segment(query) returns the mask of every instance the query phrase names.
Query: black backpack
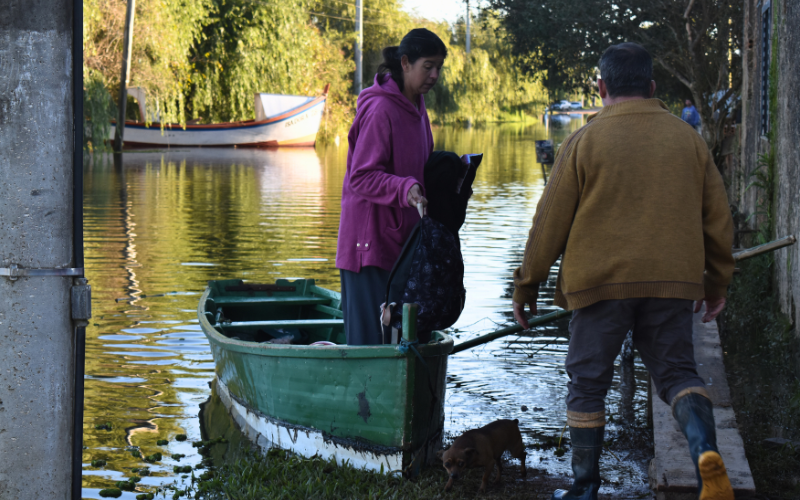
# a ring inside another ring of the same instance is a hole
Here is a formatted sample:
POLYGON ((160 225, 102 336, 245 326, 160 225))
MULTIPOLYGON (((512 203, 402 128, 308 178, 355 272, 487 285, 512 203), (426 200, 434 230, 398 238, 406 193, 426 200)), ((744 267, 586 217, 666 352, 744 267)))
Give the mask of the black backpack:
POLYGON ((472 193, 471 185, 483 155, 475 155, 470 158, 470 165, 466 166, 456 154, 444 152, 433 152, 425 166, 426 195, 429 199, 428 214, 416 224, 392 270, 388 281, 382 317, 385 344, 398 344, 402 325, 402 304, 415 302, 419 308, 417 314, 417 333, 420 343, 428 343, 432 331, 448 328, 457 321, 464 306, 466 294, 463 284, 464 268, 460 247, 458 232, 465 219, 467 202, 472 193))
POLYGON ((428 343, 432 331, 450 327, 457 321, 464 306, 466 294, 463 284, 464 268, 463 259, 456 238, 442 223, 425 216, 415 226, 391 272, 387 287, 385 304, 389 306, 383 316, 384 334, 384 343, 398 343, 402 324, 402 304, 415 302, 418 306, 417 319, 417 333, 420 343, 428 343))

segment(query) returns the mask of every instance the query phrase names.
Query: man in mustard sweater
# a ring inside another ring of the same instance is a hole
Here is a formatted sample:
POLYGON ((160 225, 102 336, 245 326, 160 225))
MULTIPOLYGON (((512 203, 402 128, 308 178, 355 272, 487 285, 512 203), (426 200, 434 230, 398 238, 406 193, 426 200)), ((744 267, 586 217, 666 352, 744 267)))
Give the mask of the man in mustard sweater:
POLYGON ((697 301, 695 312, 706 304, 704 323, 713 320, 722 310, 734 267, 732 253, 732 221, 721 176, 703 139, 686 123, 671 114, 660 100, 652 98, 657 84, 652 80, 652 59, 644 48, 629 42, 609 47, 600 60, 599 92, 605 108, 561 145, 549 183, 537 207, 521 267, 515 271, 514 316, 526 329, 525 303, 535 315, 538 286, 547 279, 551 265, 562 256, 554 303, 573 311, 566 367, 568 373, 567 420, 572 440, 574 483, 569 491, 556 490, 553 500, 595 500, 600 484, 599 459, 602 448, 605 418, 604 399, 613 377, 613 364, 628 331, 632 330, 634 343, 654 381, 659 397, 672 406, 673 414, 687 438, 698 477, 701 500, 733 499, 733 492, 717 447, 712 407, 702 379, 697 375, 692 342, 692 301, 697 301))

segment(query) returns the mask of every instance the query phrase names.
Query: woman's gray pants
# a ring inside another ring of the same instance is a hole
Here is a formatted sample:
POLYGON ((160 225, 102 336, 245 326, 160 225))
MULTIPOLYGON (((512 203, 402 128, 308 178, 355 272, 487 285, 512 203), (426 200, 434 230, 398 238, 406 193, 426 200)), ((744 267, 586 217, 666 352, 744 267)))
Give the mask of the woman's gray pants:
POLYGON ((342 307, 344 318, 344 326, 348 345, 372 345, 383 344, 383 333, 380 320, 380 305, 384 302, 390 271, 373 266, 364 266, 359 273, 340 269, 342 301, 342 307))

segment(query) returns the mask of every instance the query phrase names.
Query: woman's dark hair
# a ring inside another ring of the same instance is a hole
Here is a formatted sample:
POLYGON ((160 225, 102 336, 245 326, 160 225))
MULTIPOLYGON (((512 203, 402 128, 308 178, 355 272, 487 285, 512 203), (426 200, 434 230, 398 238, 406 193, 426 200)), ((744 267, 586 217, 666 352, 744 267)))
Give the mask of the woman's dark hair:
POLYGON ((403 91, 403 72, 400 59, 405 55, 408 59, 409 63, 413 64, 421 57, 441 56, 446 57, 447 53, 446 47, 440 38, 434 33, 424 28, 418 28, 412 30, 403 37, 399 46, 392 46, 384 48, 382 52, 384 61, 378 66, 378 73, 390 73, 392 78, 397 84, 400 90, 403 91))
POLYGON ((641 96, 645 98, 650 98, 650 84, 652 80, 653 65, 651 56, 643 47, 635 43, 628 42, 610 46, 601 57, 599 64, 600 72, 610 97, 627 96, 641 96))

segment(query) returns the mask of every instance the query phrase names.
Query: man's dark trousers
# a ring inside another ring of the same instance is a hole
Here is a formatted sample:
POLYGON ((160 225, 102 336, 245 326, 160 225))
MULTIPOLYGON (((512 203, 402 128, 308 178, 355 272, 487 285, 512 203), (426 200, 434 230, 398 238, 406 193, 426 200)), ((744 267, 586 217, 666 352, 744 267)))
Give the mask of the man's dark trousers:
POLYGON ((628 331, 632 330, 634 344, 651 375, 659 397, 669 405, 679 393, 696 392, 705 393, 705 383, 697 374, 692 341, 692 301, 683 299, 635 298, 636 299, 605 300, 574 311, 569 327, 571 335, 566 365, 569 377, 567 402, 568 418, 573 425, 594 427, 604 420, 604 400, 613 378, 613 365, 628 331))

